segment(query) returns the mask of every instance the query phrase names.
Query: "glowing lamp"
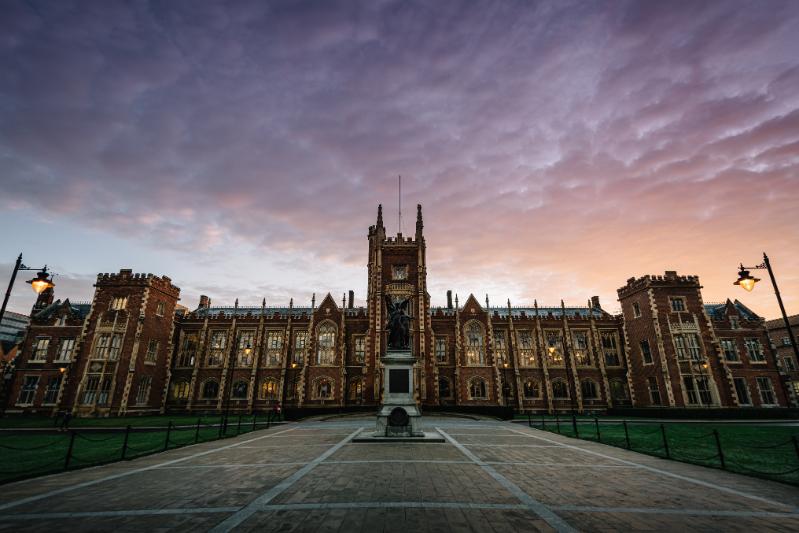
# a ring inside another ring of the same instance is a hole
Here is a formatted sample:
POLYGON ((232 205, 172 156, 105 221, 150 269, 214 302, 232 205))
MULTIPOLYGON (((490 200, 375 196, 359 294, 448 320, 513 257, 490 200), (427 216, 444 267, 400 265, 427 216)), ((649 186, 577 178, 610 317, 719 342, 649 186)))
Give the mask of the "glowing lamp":
POLYGON ((63 374, 66 370, 66 367, 62 367, 64 366, 60 367, 59 368, 59 372, 63 374))
POLYGON ((27 281, 27 283, 31 284, 33 290, 38 294, 40 294, 44 291, 49 288, 53 288, 54 284, 49 278, 46 269, 44 269, 37 273, 37 277, 33 279, 27 281))
POLYGON ((749 271, 744 269, 743 265, 741 265, 739 273, 739 278, 733 285, 739 285, 747 291, 751 293, 756 283, 761 280, 750 275, 749 271))
POLYGON ((297 367, 297 363, 296 362, 292 362, 291 366, 292 368, 296 368, 297 367))
POLYGON ((244 354, 248 356, 251 354, 252 350, 251 346, 248 343, 244 349, 244 354))

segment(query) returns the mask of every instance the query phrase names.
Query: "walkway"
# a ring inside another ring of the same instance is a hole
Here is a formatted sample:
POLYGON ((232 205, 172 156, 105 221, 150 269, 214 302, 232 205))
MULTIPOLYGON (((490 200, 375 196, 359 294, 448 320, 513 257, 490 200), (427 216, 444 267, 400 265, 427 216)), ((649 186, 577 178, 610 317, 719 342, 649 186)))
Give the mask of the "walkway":
POLYGON ((538 531, 692 530, 799 531, 799 488, 647 456, 595 443, 574 440, 510 423, 429 417, 426 426, 438 429, 447 440, 445 444, 355 444, 350 440, 361 431, 371 431, 371 418, 291 424, 226 440, 192 446, 141 459, 5 485, 0 496, 0 530, 29 531, 113 530, 117 533, 142 530, 285 531, 538 531))

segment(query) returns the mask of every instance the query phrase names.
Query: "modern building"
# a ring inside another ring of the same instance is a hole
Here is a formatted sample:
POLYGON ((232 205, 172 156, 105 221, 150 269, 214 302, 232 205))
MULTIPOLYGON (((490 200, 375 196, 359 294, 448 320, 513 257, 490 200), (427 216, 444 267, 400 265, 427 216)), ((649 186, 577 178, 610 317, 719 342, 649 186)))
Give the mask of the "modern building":
POLYGON ((22 341, 30 322, 30 317, 23 314, 10 311, 6 311, 3 316, 2 321, 0 321, 0 341, 6 345, 10 344, 15 345, 22 341))
MULTIPOLYGON (((799 406, 799 361, 796 360, 796 356, 784 320, 780 319, 770 320, 765 323, 772 344, 776 352, 777 358, 786 379, 786 388, 790 396, 791 400, 793 406, 799 406)), ((789 323, 795 339, 799 340, 799 315, 793 315, 788 317, 789 323)))
POLYGON ((603 309, 597 297, 587 298, 585 306, 493 305, 469 295, 462 304, 448 292, 446 307, 431 307, 427 284, 426 246, 421 206, 418 206, 414 236, 387 236, 380 210, 368 233, 368 291, 365 307, 355 307, 352 290, 338 302, 329 294, 305 307, 289 302, 287 306, 217 307, 204 295, 195 310, 176 312, 179 290, 168 277, 132 273, 131 269, 98 276, 91 304, 54 301, 52 290, 43 292, 33 309, 30 328, 18 360, 6 411, 51 413, 68 408, 80 416, 177 412, 264 411, 278 402, 288 407, 321 409, 379 405, 383 378, 380 359, 385 350, 386 299, 408 300, 413 327, 412 352, 416 358, 415 395, 421 407, 470 408, 509 406, 529 412, 593 412, 615 407, 767 407, 788 405, 783 378, 768 340, 763 319, 739 302, 704 304, 698 277, 668 273, 631 279, 618 292, 623 314, 613 315, 603 309))

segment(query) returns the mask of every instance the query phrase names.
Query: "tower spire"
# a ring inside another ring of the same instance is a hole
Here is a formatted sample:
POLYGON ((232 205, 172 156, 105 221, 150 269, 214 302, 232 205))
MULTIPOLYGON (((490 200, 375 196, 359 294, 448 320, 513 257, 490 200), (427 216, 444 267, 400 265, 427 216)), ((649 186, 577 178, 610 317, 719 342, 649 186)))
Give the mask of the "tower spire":
POLYGON ((379 204, 378 206, 377 223, 378 224, 376 224, 378 228, 383 228, 382 206, 382 205, 383 204, 379 204))
POLYGON ((402 222, 401 199, 401 174, 398 177, 398 233, 402 233, 402 222))
POLYGON ((423 230, 423 226, 422 205, 417 203, 417 208, 416 231, 416 239, 419 240, 422 236, 423 230))

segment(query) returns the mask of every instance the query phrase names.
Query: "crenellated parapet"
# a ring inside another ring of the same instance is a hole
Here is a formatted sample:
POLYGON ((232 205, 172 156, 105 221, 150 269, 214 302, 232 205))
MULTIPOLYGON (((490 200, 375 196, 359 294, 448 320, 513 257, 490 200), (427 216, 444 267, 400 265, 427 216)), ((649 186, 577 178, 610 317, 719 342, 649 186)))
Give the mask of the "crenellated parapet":
POLYGON ((135 273, 130 269, 122 269, 117 273, 102 273, 97 275, 95 287, 126 287, 135 286, 155 288, 168 295, 177 298, 180 292, 179 288, 173 284, 171 279, 167 276, 156 276, 151 273, 135 273))

